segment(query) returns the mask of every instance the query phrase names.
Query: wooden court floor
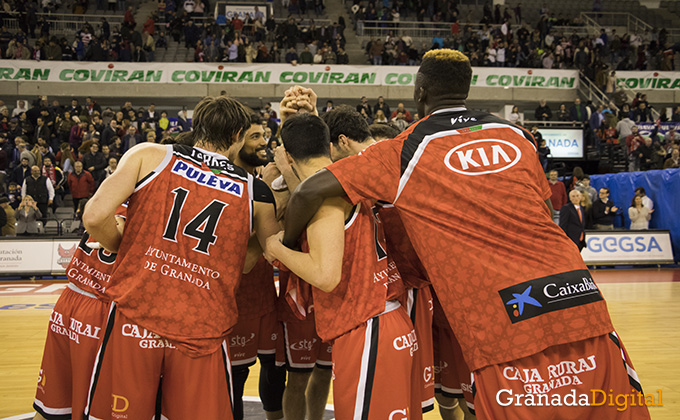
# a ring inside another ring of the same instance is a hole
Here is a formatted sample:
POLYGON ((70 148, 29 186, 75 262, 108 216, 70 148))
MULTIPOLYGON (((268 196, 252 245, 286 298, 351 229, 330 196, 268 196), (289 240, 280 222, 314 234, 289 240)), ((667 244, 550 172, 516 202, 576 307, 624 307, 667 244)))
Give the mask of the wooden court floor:
MULTIPOLYGON (((635 270, 606 270, 592 271, 607 301, 616 329, 626 346, 640 378, 645 393, 656 393, 661 390, 663 406, 650 408, 653 420, 680 420, 680 269, 639 269, 635 270)), ((63 289, 64 283, 22 281, 18 282, 0 282, 0 419, 31 412, 37 377, 51 307, 63 289)), ((258 370, 257 365, 251 371, 245 394, 256 397, 258 370)), ((426 414, 425 419, 438 419, 437 411, 426 414)))

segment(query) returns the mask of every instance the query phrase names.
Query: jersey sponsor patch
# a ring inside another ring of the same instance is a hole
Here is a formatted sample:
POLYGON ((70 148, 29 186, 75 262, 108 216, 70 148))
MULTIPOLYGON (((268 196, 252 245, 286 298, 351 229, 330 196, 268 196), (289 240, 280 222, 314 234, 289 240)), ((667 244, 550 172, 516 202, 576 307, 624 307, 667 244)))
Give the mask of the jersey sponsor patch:
POLYGON ((445 158, 445 164, 451 170, 457 173, 465 175, 481 175, 501 172, 512 167, 519 162, 522 155, 520 149, 516 146, 508 141, 497 139, 482 139, 467 142, 459 145, 450 150, 445 158))
POLYGON ((603 300, 602 296, 598 288, 588 270, 575 270, 568 272, 531 280, 500 290, 499 294, 512 324, 550 312, 569 308, 603 300))
POLYGON ((181 160, 177 160, 172 168, 172 172, 181 176, 200 185, 205 186, 231 194, 240 197, 242 197, 244 185, 240 182, 237 182, 228 178, 218 176, 210 170, 205 170, 199 169, 181 160))

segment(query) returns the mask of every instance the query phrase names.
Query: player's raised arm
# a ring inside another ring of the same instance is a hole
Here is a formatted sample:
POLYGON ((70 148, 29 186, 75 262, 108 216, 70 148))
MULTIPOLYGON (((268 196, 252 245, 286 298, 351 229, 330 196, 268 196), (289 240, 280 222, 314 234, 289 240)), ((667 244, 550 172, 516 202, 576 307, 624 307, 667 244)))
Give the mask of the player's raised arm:
POLYGON ((342 186, 335 176, 328 170, 324 169, 302 182, 294 192, 289 200, 285 218, 285 232, 282 243, 289 248, 295 248, 300 235, 326 198, 344 196, 345 192, 342 186))
POLYGON ((87 204, 83 216, 83 225, 90 235, 103 247, 112 252, 117 252, 122 237, 121 233, 117 227, 115 215, 117 208, 131 196, 138 181, 158 166, 165 157, 168 150, 167 146, 147 143, 137 146, 124 155, 120 162, 116 171, 103 182, 91 200, 87 204))

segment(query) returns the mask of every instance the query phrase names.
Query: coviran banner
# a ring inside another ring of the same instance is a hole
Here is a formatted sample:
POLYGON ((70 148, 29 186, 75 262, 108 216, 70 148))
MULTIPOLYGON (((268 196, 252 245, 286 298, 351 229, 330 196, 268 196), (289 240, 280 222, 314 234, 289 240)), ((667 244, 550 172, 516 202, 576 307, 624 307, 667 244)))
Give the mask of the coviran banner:
MULTIPOLYGON (((337 85, 351 86, 413 86, 418 67, 405 66, 298 65, 280 64, 187 63, 116 63, 8 61, 3 59, 0 63, 0 81, 66 82, 71 83, 150 83, 154 84, 195 83, 337 85)), ((521 69, 476 67, 473 71, 472 87, 578 89, 578 72, 569 70, 521 69)))

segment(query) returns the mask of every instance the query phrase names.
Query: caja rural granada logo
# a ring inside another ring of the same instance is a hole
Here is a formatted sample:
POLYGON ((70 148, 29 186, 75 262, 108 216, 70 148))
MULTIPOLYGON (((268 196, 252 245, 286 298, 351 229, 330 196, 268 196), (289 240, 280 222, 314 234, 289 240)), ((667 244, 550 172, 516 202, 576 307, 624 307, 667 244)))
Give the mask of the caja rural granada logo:
POLYGON ((450 150, 447 154, 444 161, 447 167, 451 170, 459 174, 472 176, 489 174, 501 172, 510 168, 519 162, 521 156, 521 152, 519 148, 513 144, 507 141, 498 139, 481 139, 467 142, 457 146, 450 150))

